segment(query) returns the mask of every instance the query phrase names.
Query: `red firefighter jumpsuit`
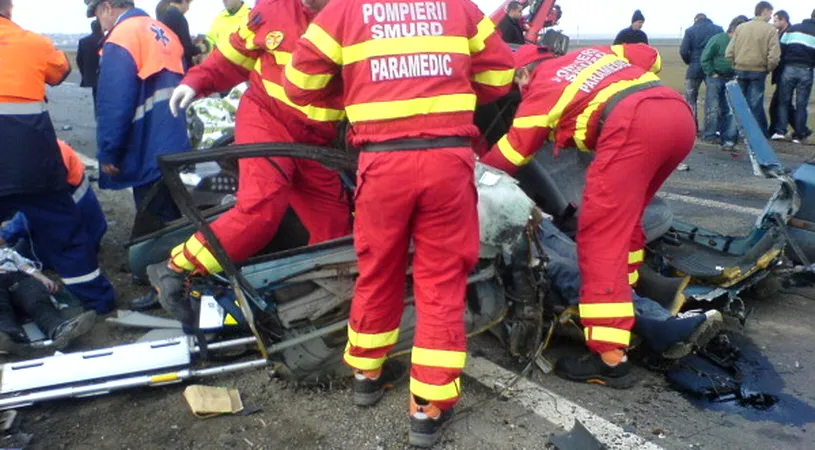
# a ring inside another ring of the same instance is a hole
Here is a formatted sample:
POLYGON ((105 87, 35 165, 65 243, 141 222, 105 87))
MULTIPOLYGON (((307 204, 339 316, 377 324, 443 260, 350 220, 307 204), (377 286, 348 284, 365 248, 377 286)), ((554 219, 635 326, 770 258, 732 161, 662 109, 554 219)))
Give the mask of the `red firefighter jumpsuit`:
POLYGON ((656 74, 662 67, 657 50, 643 44, 607 47, 589 47, 555 59, 544 60, 535 68, 528 86, 522 90, 522 100, 510 131, 482 158, 483 162, 513 174, 533 157, 551 134, 558 149, 566 147, 595 152, 597 156, 588 169, 582 204, 578 220, 577 246, 579 265, 583 283, 580 294, 580 315, 589 349, 600 354, 625 348, 629 345, 634 316, 630 285, 634 285, 638 277, 637 269, 643 261, 644 236, 641 220, 644 209, 670 174, 692 149, 695 137, 695 129, 689 107, 680 95, 669 88, 660 86, 656 74))
MULTIPOLYGON (((337 123, 345 117, 337 98, 334 104, 317 98, 305 106, 295 105, 286 95, 282 85, 283 69, 290 60, 297 40, 305 31, 314 14, 304 7, 299 0, 262 0, 257 2, 246 23, 227 39, 220 41, 217 48, 202 64, 191 69, 182 82, 190 86, 201 96, 224 91, 248 79, 250 84, 240 102, 236 116, 235 143, 240 144, 271 142, 294 142, 328 146, 336 134, 337 123)), ((245 260, 263 248, 274 236, 289 204, 309 232, 311 244, 350 234, 350 209, 337 173, 313 161, 274 157, 241 159, 239 163, 240 175, 236 206, 212 223, 211 227, 232 260, 245 260)), ((200 233, 196 233, 185 243, 172 250, 171 261, 176 267, 206 275, 222 270, 200 233)))
POLYGON ((479 245, 477 198, 474 181, 474 157, 469 140, 478 134, 472 118, 477 102, 491 102, 510 90, 513 74, 511 53, 491 22, 469 0, 411 1, 384 4, 347 0, 331 2, 311 25, 299 43, 292 64, 286 67, 285 92, 297 103, 307 103, 343 87, 346 114, 354 129, 352 144, 362 147, 358 169, 354 236, 360 274, 356 284, 350 315, 345 362, 355 369, 367 371, 379 369, 398 338, 411 239, 414 245, 413 278, 417 319, 413 349, 410 392, 444 410, 455 404, 460 392, 459 374, 465 363, 466 340, 463 320, 467 276, 477 261, 479 245))

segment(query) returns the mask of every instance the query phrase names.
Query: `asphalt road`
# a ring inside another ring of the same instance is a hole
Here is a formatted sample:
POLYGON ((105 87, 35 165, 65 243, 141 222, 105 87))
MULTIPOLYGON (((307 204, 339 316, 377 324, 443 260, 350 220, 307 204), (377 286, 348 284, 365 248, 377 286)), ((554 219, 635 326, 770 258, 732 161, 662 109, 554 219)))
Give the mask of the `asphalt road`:
MULTIPOLYGON (((814 422, 815 388, 811 371, 815 366, 813 317, 815 313, 815 289, 796 289, 749 301, 753 311, 745 327, 729 324, 736 334, 743 335, 766 364, 756 368, 769 378, 782 394, 780 403, 766 412, 731 405, 701 406, 670 388, 662 375, 638 367, 642 380, 633 390, 621 391, 569 383, 552 376, 534 375, 532 381, 556 396, 555 402, 568 400, 604 419, 659 446, 670 449, 815 448, 814 422)), ((270 428, 234 430, 237 418, 221 418, 206 422, 207 427, 188 417, 179 395, 181 387, 111 396, 103 399, 67 402, 31 409, 43 421, 31 420, 30 427, 40 438, 38 447, 53 448, 58 442, 75 444, 76 448, 123 448, 132 447, 200 448, 244 446, 243 436, 252 443, 248 448, 304 447, 341 448, 401 448, 404 444, 404 398, 390 401, 376 413, 359 416, 365 425, 349 420, 344 391, 294 395, 260 375, 246 374, 216 379, 220 384, 242 388, 254 401, 269 405, 260 418, 270 428), (105 414, 102 441, 97 434, 80 432, 72 421, 77 417, 91 422, 94 412, 105 414), (145 440, 147 432, 177 436, 179 440, 145 440), (264 441, 263 436, 275 436, 275 431, 287 441, 264 441), (171 421, 161 420, 162 409, 175 418, 171 421), (263 396, 251 392, 262 382, 263 396), (144 424, 132 423, 140 417, 144 418, 144 424), (129 433, 138 434, 138 438, 123 436, 129 433), (299 434, 294 428, 310 430, 299 434)), ((776 187, 776 182, 754 177, 743 152, 732 154, 700 143, 686 161, 691 170, 674 174, 663 190, 677 217, 723 233, 744 233, 756 218, 750 211, 761 208, 776 187)), ((548 435, 559 430, 555 416, 542 417, 531 412, 528 404, 516 398, 505 402, 488 402, 471 418, 456 424, 441 448, 545 448, 548 435)), ((59 134, 84 155, 93 156, 94 144, 90 92, 69 84, 49 91, 51 114, 59 134)), ((471 343, 472 351, 510 370, 519 370, 493 339, 484 336, 471 343)), ((792 170, 808 158, 815 148, 784 146, 781 161, 792 170)), ((468 378, 465 383, 467 405, 489 400, 490 392, 468 378)), ((562 354, 577 351, 581 347, 560 338, 545 355, 553 361, 562 354)), ((103 198, 107 208, 127 208, 127 196, 120 192, 103 198)), ((117 245, 106 239, 104 245, 117 245)), ((120 292, 125 299, 130 292, 120 292)))

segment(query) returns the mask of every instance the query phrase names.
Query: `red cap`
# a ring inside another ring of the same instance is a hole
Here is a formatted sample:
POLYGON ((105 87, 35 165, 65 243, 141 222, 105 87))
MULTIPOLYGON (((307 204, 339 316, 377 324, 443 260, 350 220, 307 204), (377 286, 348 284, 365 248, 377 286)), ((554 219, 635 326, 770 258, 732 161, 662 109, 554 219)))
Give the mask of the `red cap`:
POLYGON ((524 44, 517 48, 514 53, 514 57, 515 69, 517 70, 537 61, 545 59, 550 59, 557 56, 549 50, 547 46, 541 46, 533 44, 524 44))

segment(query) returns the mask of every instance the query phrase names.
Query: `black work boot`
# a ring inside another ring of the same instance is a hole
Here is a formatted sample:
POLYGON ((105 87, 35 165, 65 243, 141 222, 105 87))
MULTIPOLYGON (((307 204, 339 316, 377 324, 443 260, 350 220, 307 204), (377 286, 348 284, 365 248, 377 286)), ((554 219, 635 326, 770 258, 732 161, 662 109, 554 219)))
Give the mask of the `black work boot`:
POLYGON ((353 403, 357 406, 373 406, 382 398, 386 390, 392 389, 395 385, 405 380, 408 373, 406 366, 397 360, 387 360, 379 371, 355 371, 352 387, 353 395, 353 403))
POLYGON ((194 327, 196 319, 196 315, 188 299, 185 295, 185 282, 187 275, 185 272, 177 272, 169 268, 167 262, 161 262, 148 266, 146 270, 150 283, 157 293, 158 300, 162 307, 183 324, 188 327, 194 327))
POLYGON ((57 326, 50 336, 54 343, 54 347, 58 350, 61 350, 68 346, 73 340, 89 332, 93 328, 97 316, 95 311, 87 311, 70 319, 67 319, 57 326))
POLYGON ((424 448, 430 448, 436 443, 442 432, 444 426, 453 418, 453 409, 451 408, 443 411, 438 407, 427 401, 411 394, 410 399, 410 420, 409 445, 424 448))
POLYGON ((633 387, 638 379, 631 372, 632 363, 624 356, 620 362, 613 366, 604 362, 600 354, 592 352, 582 356, 569 356, 561 358, 556 362, 555 373, 562 378, 573 381, 597 384, 618 389, 627 389, 633 387))

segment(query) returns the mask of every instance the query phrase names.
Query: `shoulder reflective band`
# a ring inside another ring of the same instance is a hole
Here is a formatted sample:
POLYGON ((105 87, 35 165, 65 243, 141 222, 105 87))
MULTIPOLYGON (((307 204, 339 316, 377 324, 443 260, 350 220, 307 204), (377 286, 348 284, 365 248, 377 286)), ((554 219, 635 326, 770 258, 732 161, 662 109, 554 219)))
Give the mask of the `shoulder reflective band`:
POLYGON ((576 123, 574 135, 574 140, 580 150, 589 151, 585 143, 588 132, 588 124, 592 115, 602 106, 608 102, 614 95, 631 88, 640 85, 644 85, 651 82, 659 81, 658 77, 652 73, 647 73, 634 80, 624 80, 613 83, 598 92, 576 119, 576 123))
POLYGON ((457 378, 452 382, 445 385, 433 385, 424 383, 412 377, 410 378, 410 392, 415 395, 429 401, 443 401, 455 399, 459 396, 461 391, 460 382, 460 378, 457 378))
POLYGON ((633 286, 636 285, 639 279, 639 275, 638 271, 634 271, 629 273, 628 277, 629 285, 633 286))
POLYGON ((412 350, 411 362, 422 366, 459 369, 464 368, 466 361, 467 352, 428 349, 414 347, 412 350))
POLYGON ((324 55, 330 60, 339 65, 343 65, 343 50, 339 43, 329 34, 319 26, 313 23, 309 25, 303 38, 309 41, 324 55))
POLYGON ((486 45, 486 40, 491 36, 495 29, 495 25, 488 16, 484 16, 477 26, 477 30, 476 35, 468 40, 468 44, 470 53, 477 53, 485 49, 486 45))
POLYGON ((0 103, 0 115, 33 115, 40 114, 47 111, 46 106, 44 102, 37 102, 33 103, 0 103))

